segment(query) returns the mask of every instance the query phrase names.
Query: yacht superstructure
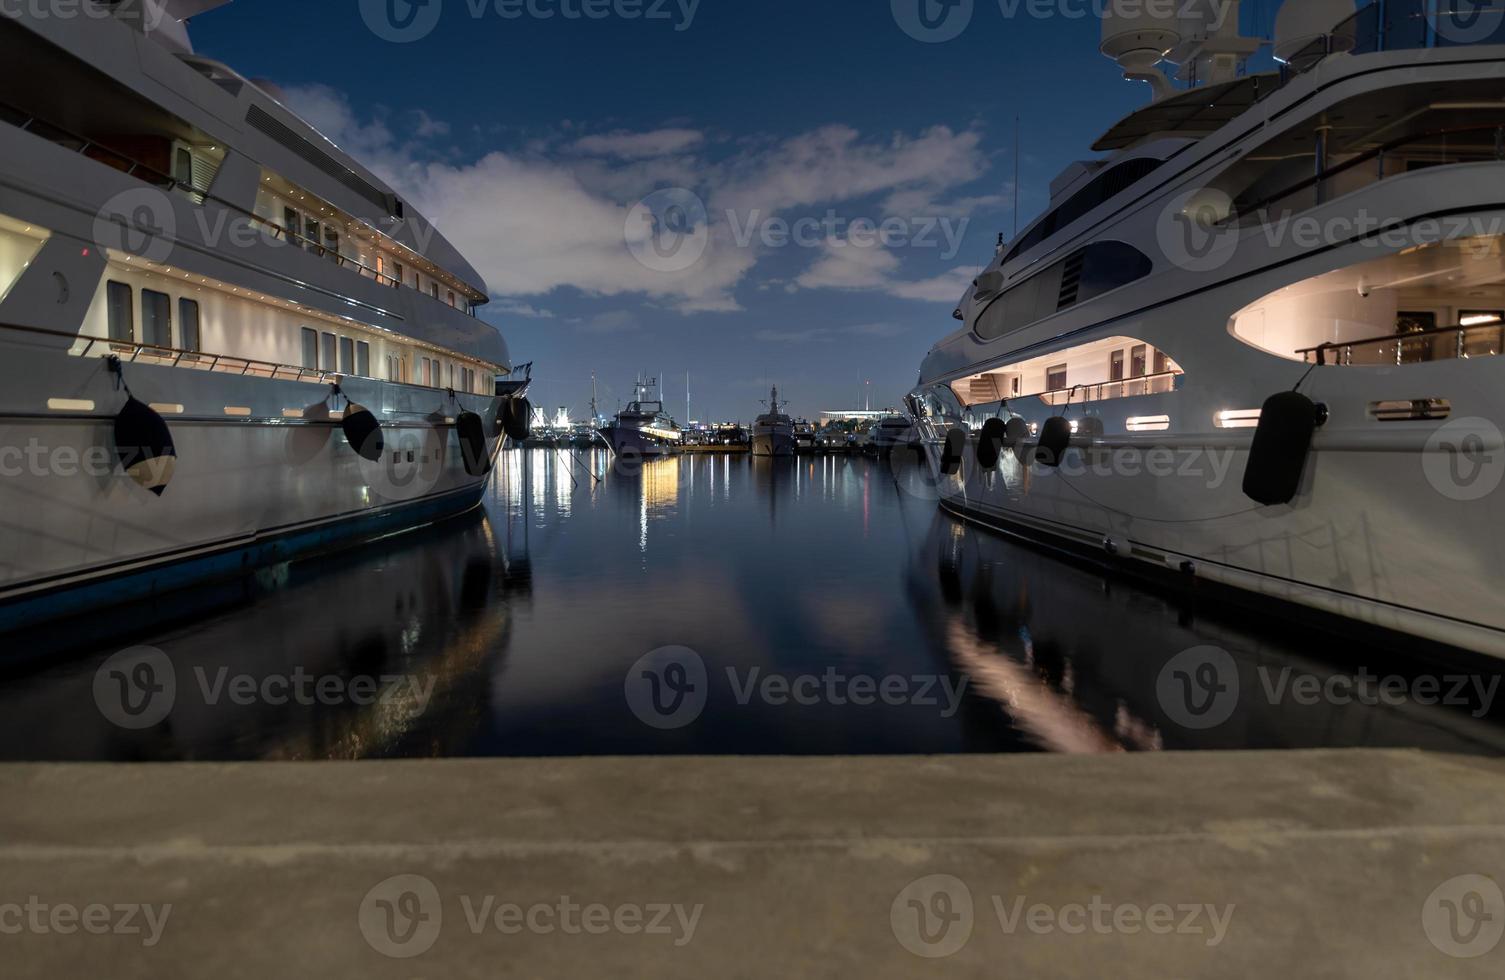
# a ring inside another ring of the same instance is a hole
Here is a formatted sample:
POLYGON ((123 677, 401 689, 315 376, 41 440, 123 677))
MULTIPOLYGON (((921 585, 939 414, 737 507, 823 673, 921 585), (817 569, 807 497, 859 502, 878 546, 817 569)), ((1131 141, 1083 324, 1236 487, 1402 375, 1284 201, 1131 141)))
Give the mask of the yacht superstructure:
POLYGON ((795 423, 783 410, 778 398, 778 390, 775 385, 771 390, 768 411, 756 418, 752 432, 752 455, 756 457, 792 457, 795 453, 796 442, 795 423))
POLYGON ((678 453, 683 445, 684 434, 679 425, 668 415, 659 396, 657 379, 635 381, 634 397, 625 410, 618 413, 612 423, 601 430, 613 452, 625 456, 654 457, 678 453))
POLYGON ((480 275, 402 197, 258 85, 191 51, 185 20, 223 4, 210 0, 170 0, 120 5, 83 0, 83 16, 57 17, 20 5, 0 15, 0 348, 0 442, 11 465, 0 487, 0 629, 145 595, 343 541, 402 529, 477 506, 506 422, 521 430, 511 398, 523 393, 500 334, 474 314, 489 296, 480 275))
POLYGON ((1505 656, 1505 609, 1494 590, 1504 580, 1505 452, 1505 206, 1505 25, 1500 8, 1462 11, 1418 0, 1366 4, 1290 0, 1279 13, 1275 72, 1249 72, 1246 60, 1260 42, 1238 36, 1238 4, 1184 4, 1180 17, 1109 15, 1102 50, 1154 90, 1155 101, 1116 124, 1093 148, 1106 156, 1070 166, 1053 185, 1050 208, 990 262, 955 311, 963 325, 930 351, 911 399, 946 508, 998 529, 1097 554, 1112 562, 1276 600, 1455 647, 1505 656), (1159 66, 1174 66, 1181 90, 1159 66))

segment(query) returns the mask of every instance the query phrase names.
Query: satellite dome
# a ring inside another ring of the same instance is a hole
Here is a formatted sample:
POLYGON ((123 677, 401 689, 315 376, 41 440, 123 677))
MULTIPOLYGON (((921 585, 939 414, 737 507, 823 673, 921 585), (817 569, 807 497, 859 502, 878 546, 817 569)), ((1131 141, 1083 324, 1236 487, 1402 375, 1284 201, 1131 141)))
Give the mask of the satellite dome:
MULTIPOLYGON (((1173 14, 1167 17, 1155 15, 1149 12, 1123 13, 1115 12, 1116 5, 1109 4, 1103 16, 1101 51, 1104 55, 1115 60, 1126 73, 1142 72, 1156 65, 1181 39, 1178 18, 1173 14)), ((1145 4, 1146 8, 1156 6, 1145 4)))

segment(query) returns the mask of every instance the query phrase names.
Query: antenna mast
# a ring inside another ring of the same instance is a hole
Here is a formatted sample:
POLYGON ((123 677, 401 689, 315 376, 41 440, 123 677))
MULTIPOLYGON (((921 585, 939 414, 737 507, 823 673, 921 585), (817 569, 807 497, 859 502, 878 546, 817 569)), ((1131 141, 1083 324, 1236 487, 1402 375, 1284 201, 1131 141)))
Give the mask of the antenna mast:
POLYGON ((1016 112, 1015 125, 1013 211, 1013 220, 1014 224, 1013 237, 1017 239, 1019 224, 1020 165, 1020 117, 1016 112))

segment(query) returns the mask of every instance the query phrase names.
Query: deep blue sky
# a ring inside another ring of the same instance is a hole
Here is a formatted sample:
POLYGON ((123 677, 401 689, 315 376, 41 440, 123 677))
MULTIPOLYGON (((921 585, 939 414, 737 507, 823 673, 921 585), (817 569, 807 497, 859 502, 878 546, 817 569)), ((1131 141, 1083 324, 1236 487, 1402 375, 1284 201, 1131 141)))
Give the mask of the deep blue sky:
POLYGON ((998 232, 1010 230, 1013 118, 1020 115, 1025 136, 1021 212, 1026 220, 1045 206, 1050 179, 1118 118, 1147 100, 1147 88, 1121 81, 1114 65, 1096 52, 1100 25, 1094 18, 1005 19, 994 0, 979 0, 968 30, 947 44, 920 44, 898 28, 887 0, 702 0, 687 30, 673 1, 671 21, 473 18, 469 0, 445 0, 437 29, 417 43, 394 44, 369 29, 356 0, 239 0, 191 25, 197 50, 289 90, 289 100, 359 156, 367 148, 448 193, 434 217, 486 275, 497 298, 484 315, 502 328, 517 359, 536 361, 537 402, 585 411, 591 371, 601 378, 604 407, 614 408, 639 370, 668 376, 667 400, 682 416, 684 372, 692 372, 697 417, 750 418, 770 379, 778 380, 796 415, 860 404, 862 379, 871 379, 876 404, 897 404, 932 341, 950 330, 958 286, 913 287, 935 298, 904 298, 905 286, 862 286, 833 268, 801 281, 824 256, 819 248, 762 249, 721 284, 718 312, 638 283, 615 264, 635 261, 597 242, 601 225, 623 220, 594 212, 593 203, 625 208, 656 187, 694 185, 719 221, 723 191, 740 186, 736 203, 793 217, 835 209, 842 217, 969 217, 963 248, 952 258, 936 248, 899 247, 875 275, 887 284, 925 283, 956 267, 985 263, 998 232), (662 158, 582 152, 581 138, 667 132, 698 133, 691 149, 662 158), (928 188, 916 175, 903 147, 929 134, 956 152, 928 188), (816 131, 847 126, 855 159, 826 166, 816 131), (781 176, 794 169, 817 191, 780 196, 781 176), (578 278, 569 271, 575 248, 589 250, 578 278), (440 164, 453 182, 424 177, 428 164, 440 164))

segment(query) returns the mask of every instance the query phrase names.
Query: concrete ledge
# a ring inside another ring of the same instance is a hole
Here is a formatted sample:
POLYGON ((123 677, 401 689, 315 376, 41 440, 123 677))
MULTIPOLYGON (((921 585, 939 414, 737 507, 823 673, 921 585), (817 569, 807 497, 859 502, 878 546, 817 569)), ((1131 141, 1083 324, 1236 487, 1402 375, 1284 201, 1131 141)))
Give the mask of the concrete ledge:
POLYGON ((1087 976, 1499 977, 1505 969, 1505 914, 1478 875, 1505 883, 1505 762, 1404 751, 1322 751, 1286 753, 803 759, 669 758, 202 765, 0 765, 0 948, 7 976, 216 976, 744 977, 1087 976), (115 904, 172 905, 153 945, 143 933, 59 933, 48 916, 94 903, 110 906, 110 928, 120 925, 115 904))

